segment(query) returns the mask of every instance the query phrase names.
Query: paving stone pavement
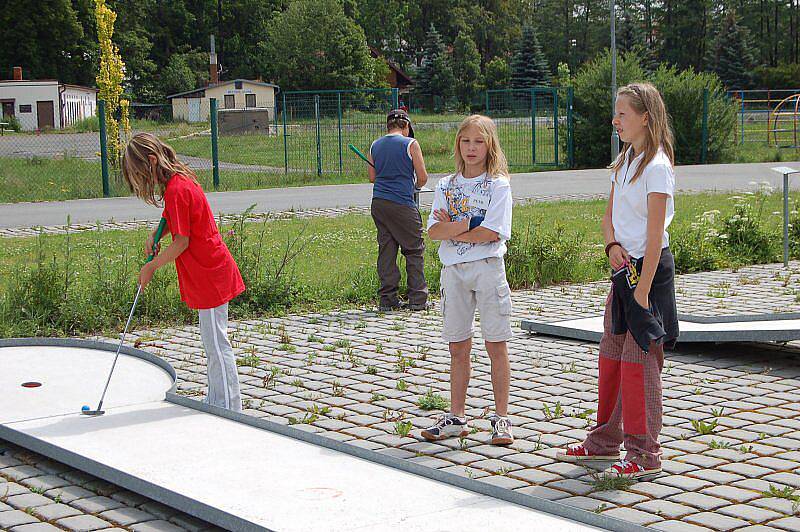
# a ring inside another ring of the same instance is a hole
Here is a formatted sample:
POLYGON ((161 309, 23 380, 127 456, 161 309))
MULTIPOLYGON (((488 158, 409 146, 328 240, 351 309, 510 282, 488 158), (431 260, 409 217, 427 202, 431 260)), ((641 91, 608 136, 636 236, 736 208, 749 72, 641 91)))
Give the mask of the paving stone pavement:
MULTIPOLYGON (((487 415, 493 404, 488 360, 477 328, 467 413, 474 428, 467 438, 425 443, 418 434, 441 410, 429 410, 424 396, 449 398, 447 344, 440 339, 441 317, 438 310, 422 313, 380 313, 371 308, 231 322, 230 333, 238 358, 245 413, 472 478, 663 530, 800 530, 800 440, 800 344, 681 345, 667 356, 664 372, 663 474, 619 489, 603 489, 602 463, 592 468, 556 462, 553 455, 560 446, 581 441, 595 417, 597 385, 597 344, 518 333, 509 345, 512 370, 510 410, 517 442, 507 448, 490 446, 487 415)), ((776 264, 680 276, 676 281, 679 312, 703 315, 800 312, 800 262, 792 262, 788 271, 776 264)), ((602 310, 609 283, 597 282, 513 293, 515 329, 524 317, 554 320, 598 315, 602 310)), ((205 388, 205 361, 197 327, 187 327, 135 332, 137 346, 166 358, 178 372, 179 394, 201 398, 205 388)))
MULTIPOLYGON (((591 468, 558 462, 553 458, 558 447, 581 440, 594 419, 597 389, 597 344, 518 333, 509 344, 512 372, 510 411, 517 439, 509 448, 490 446, 487 415, 493 405, 489 365, 477 328, 467 412, 474 430, 467 438, 425 443, 418 434, 442 410, 426 410, 437 396, 449 399, 447 344, 440 339, 441 317, 437 309, 421 313, 380 313, 371 308, 230 322, 230 335, 238 358, 245 413, 464 476, 666 531, 742 530, 753 531, 800 530, 800 344, 680 345, 676 351, 667 353, 664 372, 663 474, 625 486, 603 486, 602 463, 591 468)), ((132 530, 203 529, 194 519, 157 511, 156 503, 0 442, 0 496, 4 485, 10 488, 0 500, 0 529, 25 530, 23 523, 47 522, 60 527, 101 525, 132 530), (50 499, 44 506, 16 507, 44 502, 33 494, 50 499)), ((791 262, 789 271, 776 264, 680 276, 676 281, 679 312, 706 315, 800 312, 800 262, 791 262)), ((205 391, 205 360, 197 327, 133 331, 136 346, 165 358, 177 370, 179 394, 200 399, 205 391)), ((549 321, 600 314, 608 288, 607 281, 513 293, 515 330, 522 318, 533 316, 549 321)))
POLYGON ((164 532, 186 530, 194 532, 222 530, 217 527, 188 515, 170 509, 166 518, 147 510, 156 506, 157 502, 136 494, 0 439, 0 531, 21 532, 40 532, 64 530, 82 531, 99 530, 143 530, 164 532))

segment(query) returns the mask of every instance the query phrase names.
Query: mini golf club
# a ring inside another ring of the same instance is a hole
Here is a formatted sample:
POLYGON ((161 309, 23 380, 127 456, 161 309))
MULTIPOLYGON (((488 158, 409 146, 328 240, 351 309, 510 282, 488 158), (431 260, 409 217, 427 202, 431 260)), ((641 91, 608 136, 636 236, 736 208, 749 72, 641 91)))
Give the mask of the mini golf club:
MULTIPOLYGON (((115 368, 117 363, 122 346, 133 316, 142 290, 142 286, 138 285, 136 294, 124 329, 107 380, 97 408, 93 411, 87 405, 83 405, 81 409, 81 414, 88 416, 102 416, 105 412, 102 408, 103 402, 115 368)), ((166 225, 166 219, 162 217, 160 221, 155 234, 152 253, 147 258, 146 263, 149 263, 155 256, 157 247, 166 225)))

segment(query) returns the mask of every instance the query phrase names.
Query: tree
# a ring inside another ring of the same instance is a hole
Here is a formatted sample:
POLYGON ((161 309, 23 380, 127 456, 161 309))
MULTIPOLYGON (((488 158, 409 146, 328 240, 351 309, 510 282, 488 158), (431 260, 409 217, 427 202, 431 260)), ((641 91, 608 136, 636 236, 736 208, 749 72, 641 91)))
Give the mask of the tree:
POLYGON ((61 0, 6 0, 0 10, 0 25, 2 37, 0 48, 1 78, 10 76, 12 66, 22 66, 25 79, 58 79, 63 82, 90 84, 92 69, 91 61, 93 49, 79 17, 91 12, 91 7, 80 1, 61 0))
POLYGON ((452 62, 455 80, 455 93, 460 103, 468 107, 472 104, 479 91, 481 84, 480 55, 473 39, 465 32, 460 32, 454 43, 452 62))
POLYGON ((201 52, 195 53, 177 53, 172 55, 167 64, 161 71, 159 78, 161 88, 166 95, 183 92, 191 90, 203 85, 209 78, 209 73, 203 70, 200 65, 205 66, 208 62, 207 55, 201 52))
POLYGON ((747 30, 739 25, 735 13, 731 10, 724 18, 714 43, 710 59, 711 70, 717 74, 727 89, 745 89, 751 86, 753 68, 755 64, 747 30))
POLYGON ((108 148, 109 159, 116 168, 120 168, 121 158, 120 121, 123 125, 123 132, 128 133, 127 101, 119 99, 123 91, 122 85, 125 71, 125 65, 120 56, 118 48, 112 41, 116 14, 106 5, 105 0, 95 0, 96 10, 97 29, 100 49, 100 59, 99 72, 96 79, 98 88, 98 98, 106 102, 105 114, 107 128, 108 148), (117 112, 120 106, 122 111, 119 123, 116 118, 117 112))
POLYGON ((710 0, 664 0, 661 16, 658 24, 663 40, 661 44, 661 59, 674 65, 681 69, 692 68, 698 71, 702 69, 707 46, 710 0))
POLYGON ((485 70, 484 81, 486 89, 492 90, 495 89, 504 89, 510 87, 511 77, 511 70, 508 63, 504 57, 495 57, 486 65, 485 70))
POLYGON ((288 9, 275 17, 269 27, 266 41, 260 43, 259 70, 267 74, 284 89, 305 89, 309 90, 326 89, 359 88, 368 87, 375 82, 376 61, 382 60, 372 58, 362 29, 352 20, 345 15, 341 2, 337 0, 295 0, 288 9))
POLYGON ((422 65, 419 71, 416 87, 422 97, 428 99, 427 107, 437 107, 451 98, 454 92, 455 80, 450 60, 440 35, 432 24, 427 35, 422 65))
POLYGON ((546 59, 542 51, 535 31, 531 25, 523 28, 522 35, 516 47, 511 63, 511 79, 513 87, 524 88, 551 84, 552 76, 546 59))

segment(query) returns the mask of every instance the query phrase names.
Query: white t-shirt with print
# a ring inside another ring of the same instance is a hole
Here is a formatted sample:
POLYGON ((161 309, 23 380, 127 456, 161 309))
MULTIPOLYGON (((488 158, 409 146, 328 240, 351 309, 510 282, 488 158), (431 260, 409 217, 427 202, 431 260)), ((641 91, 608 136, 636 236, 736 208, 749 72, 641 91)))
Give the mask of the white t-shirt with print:
POLYGON ((441 240, 438 253, 442 264, 446 266, 459 263, 465 263, 492 257, 503 257, 507 250, 505 242, 511 238, 512 210, 512 198, 510 182, 506 176, 491 178, 485 174, 472 178, 466 178, 459 174, 443 177, 437 184, 427 226, 428 230, 438 222, 433 215, 436 210, 443 209, 447 211, 453 222, 476 216, 485 216, 481 226, 498 233, 500 241, 488 243, 471 243, 448 240, 441 240))
POLYGON ((612 221, 615 237, 634 259, 644 256, 647 242, 647 225, 648 209, 647 198, 651 192, 668 194, 662 248, 669 246, 669 235, 667 230, 674 216, 674 193, 675 181, 673 168, 665 152, 660 148, 635 183, 630 182, 643 158, 645 153, 640 154, 631 161, 629 159, 631 152, 630 148, 625 155, 625 162, 619 172, 612 172, 611 181, 614 185, 614 193, 612 209, 612 221))

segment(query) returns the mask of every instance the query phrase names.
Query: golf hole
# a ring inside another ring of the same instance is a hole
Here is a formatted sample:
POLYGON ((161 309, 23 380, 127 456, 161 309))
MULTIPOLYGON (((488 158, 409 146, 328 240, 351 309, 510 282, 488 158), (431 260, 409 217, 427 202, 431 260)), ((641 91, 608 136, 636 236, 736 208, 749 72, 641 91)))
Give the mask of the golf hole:
POLYGON ((39 382, 31 381, 30 382, 26 382, 21 384, 22 387, 27 388, 37 388, 42 386, 43 385, 39 382))

